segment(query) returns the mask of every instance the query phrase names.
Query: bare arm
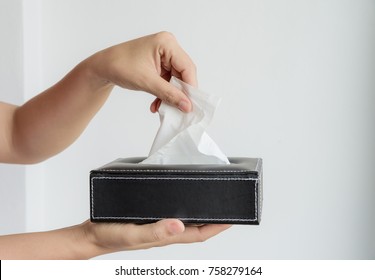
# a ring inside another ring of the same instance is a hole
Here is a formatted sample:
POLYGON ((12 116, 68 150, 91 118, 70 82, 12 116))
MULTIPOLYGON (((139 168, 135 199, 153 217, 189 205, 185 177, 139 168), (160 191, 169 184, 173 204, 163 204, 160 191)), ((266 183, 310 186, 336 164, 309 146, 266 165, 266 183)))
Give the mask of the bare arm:
POLYGON ((104 103, 113 87, 111 84, 101 85, 95 83, 88 66, 83 63, 75 68, 65 77, 55 85, 19 107, 7 104, 0 104, 0 113, 1 125, 8 128, 2 141, 6 141, 6 149, 4 149, 4 143, 0 143, 0 161, 14 163, 33 163, 41 161, 52 156, 61 151, 74 142, 104 103))
POLYGON ((171 34, 163 32, 117 45, 99 52, 80 63, 58 83, 19 107, 4 103, 0 103, 0 162, 17 163, 35 163, 46 159, 58 153, 74 142, 106 100, 115 85, 134 90, 141 90, 149 92, 158 97, 151 106, 151 112, 156 111, 161 99, 185 111, 189 111, 191 107, 190 102, 186 96, 167 82, 172 74, 191 84, 196 85, 195 66, 185 52, 178 46, 177 42, 171 34))
POLYGON ((181 221, 173 219, 167 219, 154 223, 145 225, 123 224, 94 224, 88 221, 80 225, 46 232, 32 233, 3 236, 0 237, 0 259, 88 259, 100 255, 125 250, 147 249, 152 247, 163 246, 176 243, 183 243, 202 242, 228 228, 228 225, 209 225, 198 227, 184 227, 181 221))

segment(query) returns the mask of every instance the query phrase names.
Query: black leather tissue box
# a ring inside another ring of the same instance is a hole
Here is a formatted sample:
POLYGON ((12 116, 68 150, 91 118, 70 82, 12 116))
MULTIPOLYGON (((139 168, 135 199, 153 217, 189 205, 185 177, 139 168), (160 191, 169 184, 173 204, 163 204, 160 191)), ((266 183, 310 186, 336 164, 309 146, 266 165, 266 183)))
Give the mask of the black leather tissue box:
POLYGON ((226 165, 214 164, 168 165, 144 164, 138 164, 146 158, 130 158, 118 159, 100 168, 90 171, 90 194, 91 222, 117 222, 148 223, 157 221, 166 218, 177 218, 186 223, 193 223, 254 224, 260 224, 262 205, 262 160, 258 158, 244 158, 236 157, 228 158, 231 163, 226 165))

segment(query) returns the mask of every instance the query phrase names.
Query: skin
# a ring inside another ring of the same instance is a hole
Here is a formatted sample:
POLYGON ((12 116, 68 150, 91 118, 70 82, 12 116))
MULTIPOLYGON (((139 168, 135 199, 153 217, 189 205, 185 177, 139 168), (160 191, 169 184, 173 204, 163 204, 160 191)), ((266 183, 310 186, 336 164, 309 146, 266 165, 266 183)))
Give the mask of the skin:
MULTIPOLYGON (((114 87, 119 86, 126 89, 149 92, 157 97, 150 107, 151 112, 156 112, 163 101, 185 112, 191 111, 191 103, 186 95, 168 83, 171 76, 175 76, 192 85, 197 87, 196 69, 191 59, 178 44, 173 35, 167 32, 161 32, 120 44, 98 52, 80 63, 60 81, 21 106, 0 102, 0 162, 30 164, 40 162, 61 152, 76 140, 105 102, 114 87)), ((186 226, 178 219, 165 219, 155 223, 143 225, 127 224, 96 224, 86 221, 81 224, 66 228, 45 232, 29 233, 0 236, 0 259, 88 259, 99 255, 118 251, 144 249, 180 243, 202 242, 228 228, 229 225, 186 226)))

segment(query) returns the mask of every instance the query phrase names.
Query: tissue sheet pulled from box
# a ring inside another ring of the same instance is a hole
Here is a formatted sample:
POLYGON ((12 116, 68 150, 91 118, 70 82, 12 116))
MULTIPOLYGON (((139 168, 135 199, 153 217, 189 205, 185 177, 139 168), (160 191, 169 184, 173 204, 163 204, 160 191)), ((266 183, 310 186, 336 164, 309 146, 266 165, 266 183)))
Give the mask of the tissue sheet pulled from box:
POLYGON ((166 218, 177 218, 186 223, 195 223, 252 224, 259 224, 261 215, 262 201, 262 160, 258 158, 229 158, 230 164, 226 165, 218 164, 161 165, 149 164, 137 164, 146 158, 132 158, 118 159, 98 169, 90 171, 90 204, 91 222, 117 222, 148 223, 157 221, 166 218))

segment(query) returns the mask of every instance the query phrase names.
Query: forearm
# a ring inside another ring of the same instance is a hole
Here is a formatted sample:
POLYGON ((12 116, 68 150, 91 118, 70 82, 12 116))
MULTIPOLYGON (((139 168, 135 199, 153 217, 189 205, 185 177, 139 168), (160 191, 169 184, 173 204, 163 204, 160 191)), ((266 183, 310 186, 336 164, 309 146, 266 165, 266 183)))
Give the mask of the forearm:
POLYGON ((14 150, 12 161, 20 163, 31 163, 41 161, 60 152, 72 143, 82 132, 96 113, 104 103, 113 87, 111 83, 105 81, 96 76, 92 69, 92 59, 88 59, 77 66, 60 81, 56 84, 15 110, 13 119, 12 136, 12 142, 14 150))
POLYGON ((86 223, 71 227, 45 232, 18 234, 12 235, 0 236, 0 259, 88 259, 108 252, 105 249, 96 245, 90 241, 85 232, 85 226, 86 223))

